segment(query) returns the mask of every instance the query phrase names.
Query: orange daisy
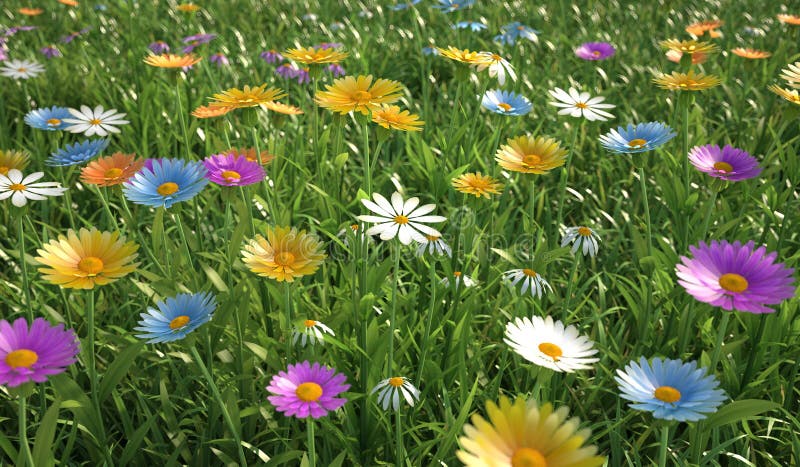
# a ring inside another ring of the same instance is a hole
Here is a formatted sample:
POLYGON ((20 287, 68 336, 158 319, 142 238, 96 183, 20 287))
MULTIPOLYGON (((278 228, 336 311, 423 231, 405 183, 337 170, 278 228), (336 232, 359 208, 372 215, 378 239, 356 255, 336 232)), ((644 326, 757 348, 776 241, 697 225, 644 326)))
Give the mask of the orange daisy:
POLYGON ((709 34, 712 38, 716 37, 720 37, 722 34, 715 30, 719 28, 725 23, 722 21, 715 20, 711 21, 705 21, 694 23, 690 25, 685 28, 686 32, 695 36, 701 36, 705 34, 705 32, 709 32, 709 34))
POLYGON ((73 0, 58 0, 59 2, 60 3, 69 6, 77 7, 79 4, 77 1, 73 0))
POLYGON ((295 106, 286 104, 279 102, 274 101, 270 101, 262 104, 266 109, 279 113, 289 115, 297 115, 305 113, 303 110, 295 106))
MULTIPOLYGON (((227 154, 231 154, 232 153, 238 156, 244 156, 248 161, 253 162, 259 162, 259 158, 257 157, 255 148, 239 148, 233 147, 224 152, 227 154)), ((265 165, 271 162, 274 158, 276 157, 265 150, 260 152, 260 157, 262 165, 265 165)))
POLYGON ((777 18, 780 22, 787 24, 796 25, 800 25, 800 16, 794 15, 783 14, 779 14, 778 13, 777 18))
POLYGON ((39 8, 30 8, 24 7, 18 9, 18 13, 28 16, 37 16, 43 13, 44 11, 43 9, 39 8))
POLYGON ((151 54, 144 59, 145 63, 151 66, 165 68, 181 68, 191 66, 202 60, 202 57, 197 57, 191 54, 187 55, 177 55, 168 53, 159 55, 151 54))
MULTIPOLYGON (((668 50, 665 54, 668 60, 676 63, 680 63, 683 53, 678 51, 672 50, 668 50)), ((704 53, 695 53, 691 55, 691 64, 699 64, 703 63, 708 59, 708 55, 704 53)))
POLYGON ((234 108, 230 107, 219 107, 199 106, 191 112, 192 116, 203 119, 212 118, 222 116, 230 112, 234 108))
POLYGON ((763 51, 755 49, 747 48, 736 48, 731 50, 732 53, 738 56, 749 59, 762 59, 770 57, 772 54, 771 52, 763 51))
POLYGON ((185 4, 181 4, 176 6, 176 10, 183 12, 190 13, 196 12, 200 10, 202 8, 201 7, 195 4, 191 3, 187 3, 185 4))
POLYGON ((122 184, 129 179, 144 166, 146 160, 137 158, 135 154, 125 154, 117 152, 109 156, 103 157, 91 162, 81 170, 81 174, 80 178, 83 183, 101 186, 110 186, 122 184))

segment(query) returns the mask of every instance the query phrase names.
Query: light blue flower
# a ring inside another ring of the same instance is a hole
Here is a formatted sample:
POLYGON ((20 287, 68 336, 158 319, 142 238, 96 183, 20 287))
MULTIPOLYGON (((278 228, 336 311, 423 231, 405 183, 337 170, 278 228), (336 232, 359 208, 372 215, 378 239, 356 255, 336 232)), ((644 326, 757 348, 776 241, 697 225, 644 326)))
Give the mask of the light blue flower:
POLYGON ((655 418, 680 421, 696 421, 706 418, 707 414, 715 412, 727 397, 722 389, 717 389, 719 382, 714 375, 706 376, 706 369, 697 367, 697 362, 684 363, 679 360, 663 360, 657 357, 650 363, 642 356, 638 362, 631 362, 623 370, 617 370, 618 376, 614 378, 618 383, 622 398, 634 402, 631 407, 638 410, 651 411, 655 418))
POLYGON ((502 115, 519 116, 524 115, 530 112, 532 108, 532 104, 526 97, 516 93, 498 90, 488 90, 484 95, 482 101, 482 106, 491 111, 502 115))
POLYGON ((134 330, 144 332, 135 337, 146 339, 148 343, 159 343, 180 340, 203 324, 211 320, 217 304, 213 295, 207 292, 192 294, 183 293, 156 303, 157 308, 148 307, 147 313, 140 313, 142 319, 134 330))
POLYGON ((627 128, 619 127, 616 130, 612 129, 607 134, 600 136, 600 142, 607 149, 616 153, 639 153, 652 150, 664 144, 677 135, 668 125, 658 122, 650 122, 634 125, 629 123, 627 128))
POLYGON ((390 8, 394 11, 399 11, 403 10, 408 9, 418 4, 422 0, 413 0, 402 3, 397 3, 390 8))
POLYGON ((423 47, 421 52, 425 55, 431 55, 436 56, 441 55, 439 51, 436 47, 432 46, 427 46, 429 47, 423 47))
POLYGON ((24 118, 25 123, 33 128, 51 131, 62 130, 70 125, 62 120, 66 118, 72 118, 68 108, 54 106, 50 108, 43 108, 30 111, 24 118))
POLYGON ((208 183, 206 176, 207 170, 201 162, 190 162, 178 159, 162 159, 153 161, 152 170, 145 167, 124 184, 123 192, 126 198, 137 204, 169 208, 175 203, 191 199, 203 189, 208 183))
POLYGON ((501 35, 495 36, 494 41, 509 45, 515 45, 518 39, 523 38, 533 42, 537 42, 540 31, 534 29, 519 22, 512 22, 501 27, 501 35))
POLYGON ((69 166, 81 164, 93 158, 105 150, 109 143, 109 139, 94 139, 66 146, 53 153, 44 163, 49 166, 69 166))
POLYGON ((475 32, 487 29, 486 25, 480 22, 474 21, 460 21, 452 26, 453 29, 470 29, 475 32))
POLYGON ((474 4, 475 0, 439 0, 439 5, 435 5, 433 7, 441 10, 446 13, 448 13, 456 11, 470 7, 474 4))

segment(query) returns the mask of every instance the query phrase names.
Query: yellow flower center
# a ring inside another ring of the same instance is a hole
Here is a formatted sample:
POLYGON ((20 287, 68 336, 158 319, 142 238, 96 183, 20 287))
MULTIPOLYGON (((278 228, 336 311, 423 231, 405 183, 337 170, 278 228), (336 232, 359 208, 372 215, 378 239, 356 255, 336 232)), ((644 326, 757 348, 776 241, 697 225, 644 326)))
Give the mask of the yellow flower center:
POLYGON ((732 273, 727 273, 722 275, 719 279, 719 285, 727 291, 736 293, 740 293, 746 291, 749 285, 747 280, 742 276, 738 274, 732 273))
POLYGON ((529 277, 536 277, 537 275, 537 274, 534 270, 525 268, 527 269, 525 269, 522 270, 523 274, 529 277))
POLYGON ((590 229, 587 227, 579 227, 578 232, 578 234, 582 236, 587 237, 591 235, 591 229, 590 229))
POLYGON ((547 467, 547 463, 546 459, 542 453, 535 449, 523 447, 516 450, 513 455, 511 461, 511 467, 547 467))
POLYGON ((557 362, 563 354, 562 349, 558 345, 551 343, 546 342, 539 344, 538 349, 543 353, 549 357, 553 359, 553 361, 557 362))
POLYGON ((24 73, 28 70, 24 67, 21 67, 16 70, 21 73, 24 73))
POLYGON ((358 224, 352 224, 350 227, 353 232, 356 232, 358 229, 359 228, 358 224))
POLYGON ((401 377, 393 377, 389 379, 388 384, 396 388, 401 387, 403 384, 403 378, 401 377))
POLYGON ((60 119, 52 118, 46 121, 47 124, 51 126, 56 126, 61 124, 61 120, 60 119))
POLYGON ((20 367, 29 368, 38 361, 38 354, 32 350, 24 349, 18 349, 8 353, 5 358, 5 363, 13 369, 20 368, 20 367))
POLYGON ((367 103, 371 101, 372 97, 371 93, 370 93, 366 91, 356 91, 353 95, 353 100, 361 104, 367 103))
POLYGON ((163 196, 168 196, 173 194, 178 191, 179 187, 176 183, 172 182, 167 182, 160 185, 157 189, 158 193, 163 196))
POLYGON ((279 252, 275 257, 275 263, 282 267, 291 266, 295 261, 295 255, 290 252, 279 252))
POLYGON ((92 125, 97 125, 101 124, 101 120, 94 118, 96 119, 92 119, 88 122, 92 125))
POLYGON ((671 403, 675 403, 681 399, 681 393, 676 389, 672 387, 668 386, 661 386, 656 389, 654 393, 654 397, 664 402, 671 403))
POLYGON ((177 330, 187 325, 190 320, 189 316, 185 315, 181 315, 171 320, 169 326, 173 330, 177 330))
POLYGON ((539 155, 533 154, 527 154, 522 157, 522 162, 526 165, 531 166, 535 166, 541 163, 541 158, 539 155))
POLYGON ((9 185, 9 189, 13 191, 25 191, 26 187, 25 185, 17 183, 16 183, 9 185))
POLYGON ((305 402, 311 402, 316 401, 322 396, 323 392, 322 388, 319 384, 312 382, 306 382, 299 385, 295 391, 296 396, 301 400, 305 402))
POLYGON ((599 51, 593 51, 592 54, 594 57, 599 57, 601 54, 601 52, 599 51))
POLYGON ((402 215, 398 215, 393 218, 394 222, 398 224, 407 224, 409 221, 408 217, 402 215))
POLYGON ((518 28, 517 29, 520 31, 526 30, 525 29, 525 27, 521 25, 516 27, 518 28))
POLYGON ((91 276, 94 276, 103 271, 104 266, 103 262, 100 258, 93 256, 88 256, 83 258, 79 261, 77 266, 79 270, 91 276))
POLYGON ((575 104, 575 108, 576 107, 580 109, 584 109, 588 108, 588 106, 587 104, 582 102, 579 102, 575 104))
POLYGON ((679 83, 679 87, 686 88, 696 87, 694 86, 699 85, 697 81, 689 79, 687 79, 683 82, 679 83))
POLYGON ((492 54, 491 57, 493 61, 495 61, 499 62, 503 60, 502 57, 496 54, 492 54))
POLYGON ((644 147, 647 143, 647 140, 638 138, 632 140, 628 142, 628 146, 632 148, 640 148, 644 147))
POLYGON ((728 173, 732 171, 733 169, 732 165, 729 164, 725 162, 720 162, 713 163, 713 168, 719 171, 728 173))
POLYGON ((507 112, 511 111, 512 110, 512 106, 506 103, 499 103, 498 106, 502 111, 507 112))
POLYGON ((105 171, 104 176, 105 179, 115 179, 121 176, 123 172, 123 170, 115 167, 116 168, 111 168, 105 171))
POLYGON ((6 175, 10 169, 9 167, 5 166, 0 166, 0 174, 6 175))
POLYGON ((310 328, 315 326, 316 325, 316 321, 314 320, 305 320, 304 323, 305 327, 310 328))
POLYGON ((433 235, 426 235, 427 240, 430 242, 434 242, 439 240, 440 238, 439 236, 433 235))
POLYGON ((460 277, 462 276, 462 272, 458 271, 456 271, 452 274, 456 277, 460 277))
POLYGON ((230 182, 233 181, 237 181, 241 179, 241 174, 235 171, 230 170, 226 170, 221 173, 222 177, 226 180, 230 182))

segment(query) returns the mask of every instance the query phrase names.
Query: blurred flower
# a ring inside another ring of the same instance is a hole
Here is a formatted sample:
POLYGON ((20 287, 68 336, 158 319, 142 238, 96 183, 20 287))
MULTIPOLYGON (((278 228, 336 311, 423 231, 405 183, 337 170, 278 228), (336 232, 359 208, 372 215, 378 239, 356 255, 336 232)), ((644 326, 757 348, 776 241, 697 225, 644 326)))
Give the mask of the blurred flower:
POLYGON ((16 169, 20 171, 24 170, 28 165, 30 161, 30 156, 26 151, 4 150, 0 150, 0 175, 7 175, 11 169, 16 169))
POLYGON ((372 121, 387 129, 405 131, 421 131, 424 125, 423 121, 419 120, 419 116, 415 114, 410 114, 408 110, 401 111, 399 106, 393 105, 386 105, 384 104, 372 110, 372 121))
POLYGON ((519 22, 512 22, 501 27, 501 34, 494 37, 494 41, 509 45, 515 45, 520 38, 526 39, 532 42, 537 42, 540 31, 534 29, 519 22))
POLYGON ((567 151, 560 147, 560 143, 555 139, 544 137, 535 137, 525 135, 515 138, 511 138, 507 141, 507 145, 502 145, 496 154, 495 159, 502 168, 523 173, 544 174, 557 167, 565 164, 567 151))
POLYGON ((328 26, 331 32, 332 31, 333 32, 344 29, 346 27, 344 23, 338 21, 334 21, 328 26))
POLYGON ((795 62, 795 63, 787 65, 787 67, 781 70, 780 78, 784 79, 790 87, 796 88, 800 88, 800 62, 795 62))
POLYGON ((236 109, 254 107, 282 98, 286 95, 281 88, 273 88, 265 89, 268 84, 263 84, 259 86, 252 87, 245 85, 243 89, 231 88, 218 94, 214 94, 209 105, 210 108, 215 108, 224 107, 232 109, 236 109))
POLYGON ((772 85, 767 88, 771 91, 777 94, 786 100, 795 104, 800 105, 800 96, 797 89, 784 89, 776 85, 772 85))
POLYGON ((255 148, 239 148, 234 147, 225 151, 226 153, 244 156, 248 161, 261 163, 263 166, 269 163, 276 157, 265 150, 262 150, 257 156, 255 148))
POLYGON ((185 4, 180 4, 175 7, 175 9, 181 12, 189 13, 193 13, 198 11, 202 8, 201 7, 193 3, 183 3, 185 4))
POLYGON ((192 116, 203 119, 219 117, 224 115, 230 112, 234 108, 230 107, 219 107, 199 106, 191 112, 192 116))
POLYGON ((192 55, 178 55, 166 53, 159 55, 149 55, 143 61, 150 66, 164 68, 182 68, 191 67, 203 59, 192 55))
POLYGON ((447 221, 443 216, 427 215, 436 208, 435 204, 430 204, 419 206, 419 198, 413 197, 405 201, 399 192, 394 192, 391 197, 391 203, 379 193, 373 193, 374 202, 367 199, 361 199, 362 204, 377 215, 362 215, 357 217, 360 221, 376 224, 366 231, 366 235, 373 235, 380 234, 380 238, 385 241, 393 239, 397 236, 403 245, 409 245, 412 240, 422 243, 427 241, 425 235, 436 236, 440 237, 442 233, 424 224, 447 221))
POLYGON ((470 29, 474 32, 476 32, 487 29, 486 25, 480 22, 474 21, 461 21, 451 26, 454 29, 470 29))
POLYGON ((188 54, 192 53, 194 49, 200 45, 206 44, 212 41, 212 40, 218 36, 215 34, 194 34, 186 37, 182 39, 182 43, 187 44, 182 50, 182 54, 188 54))
POLYGON ((318 16, 316 14, 310 13, 308 13, 302 16, 302 20, 305 21, 315 22, 318 20, 318 16))
POLYGON ((301 84, 306 84, 310 82, 310 78, 309 71, 307 68, 299 68, 295 73, 295 77, 298 83, 301 84))
POLYGON ((135 242, 125 242, 125 237, 121 237, 119 232, 99 231, 93 226, 90 230, 82 228, 77 232, 69 228, 66 237, 62 235, 42 245, 42 249, 37 250, 39 256, 34 259, 44 266, 38 269, 44 280, 63 288, 90 289, 113 282, 136 270, 138 263, 133 263, 139 247, 135 242))
POLYGON ((403 3, 397 3, 390 8, 394 11, 398 11, 408 9, 418 4, 422 0, 410 0, 410 1, 403 3))
POLYGON ((317 92, 316 102, 322 107, 344 115, 354 111, 367 115, 383 104, 389 104, 399 100, 401 96, 402 86, 399 82, 385 79, 378 79, 373 82, 372 75, 365 76, 361 75, 357 77, 348 76, 334 80, 333 85, 326 85, 326 91, 317 92))
POLYGON ((275 70, 275 74, 279 75, 285 79, 292 79, 296 77, 299 70, 296 64, 292 63, 285 63, 278 66, 275 70))
POLYGON ((299 115, 304 113, 304 111, 296 106, 290 105, 275 101, 265 102, 267 103, 262 104, 262 107, 274 112, 286 115, 299 115))
POLYGON ((345 69, 340 65, 336 63, 334 63, 327 66, 326 70, 331 73, 334 78, 340 76, 344 76, 346 73, 345 69))
POLYGON ((467 49, 462 50, 449 45, 447 49, 436 47, 436 50, 440 53, 437 54, 458 62, 474 65, 479 63, 485 59, 480 56, 481 52, 474 51, 474 52, 467 49))
POLYGON ((452 257, 452 251, 449 245, 447 245, 441 237, 436 235, 425 235, 425 241, 419 243, 416 252, 416 256, 421 257, 427 252, 430 255, 434 255, 452 257))
POLYGON ((482 99, 482 106, 488 110, 502 115, 515 116, 521 116, 530 112, 532 108, 532 103, 524 96, 513 92, 498 90, 487 90, 482 99))
POLYGON ((217 185, 228 186, 245 186, 261 182, 266 175, 264 170, 258 162, 251 162, 246 157, 232 154, 223 154, 211 155, 202 161, 207 170, 206 178, 217 185))
POLYGON ((25 123, 30 126, 37 129, 52 131, 63 130, 69 125, 64 120, 71 116, 68 108, 53 106, 54 107, 31 110, 24 118, 25 123))
POLYGON ((734 54, 741 57, 749 59, 762 59, 770 57, 773 54, 770 52, 764 51, 748 48, 735 48, 730 51, 734 54))
POLYGON ((343 45, 342 43, 334 42, 324 42, 317 45, 316 48, 323 49, 341 48, 343 45))
POLYGON ((766 34, 765 30, 761 28, 758 28, 750 26, 744 26, 742 29, 742 33, 752 36, 758 37, 765 36, 766 34))
POLYGON ((648 123, 641 123, 636 125, 630 124, 625 128, 620 126, 616 130, 612 129, 607 134, 600 136, 601 145, 607 149, 616 153, 639 153, 653 150, 671 140, 676 134, 668 125, 658 122, 650 122, 648 123))
POLYGON ((437 56, 441 54, 438 48, 434 46, 430 46, 426 47, 422 47, 422 53, 425 55, 432 55, 437 56))
POLYGON ((29 327, 26 318, 17 318, 12 324, 4 319, 0 321, 0 384, 9 387, 16 387, 29 382, 43 383, 52 375, 63 373, 68 366, 76 362, 76 355, 80 352, 79 341, 73 330, 65 330, 62 323, 53 326, 42 318, 36 318, 29 327))
POLYGON ((276 63, 283 60, 284 58, 280 53, 273 49, 261 52, 260 57, 263 60, 268 63, 276 63))
POLYGON ((58 0, 59 3, 69 6, 73 6, 74 7, 80 5, 78 4, 80 3, 75 0, 58 0))
POLYGON ((4 200, 10 198, 14 206, 21 207, 27 203, 27 200, 43 200, 50 196, 61 196, 68 189, 63 187, 57 182, 46 182, 32 183, 44 176, 44 172, 37 172, 24 176, 20 170, 15 168, 9 168, 6 174, 0 173, 0 200, 4 200))
POLYGON ((45 57, 49 59, 57 57, 61 57, 62 55, 61 53, 55 45, 50 45, 44 47, 40 49, 40 51, 45 57))
POLYGON ((175 203, 189 200, 199 193, 207 185, 206 170, 201 162, 188 161, 167 158, 152 161, 152 168, 144 167, 125 183, 122 191, 126 198, 134 203, 155 207, 169 208, 175 203))
POLYGON ((400 407, 400 395, 402 395, 408 405, 413 407, 420 396, 420 391, 405 377, 393 377, 380 381, 370 392, 370 396, 378 391, 377 403, 386 411, 391 403, 392 409, 398 411, 400 407))
POLYGON ((575 55, 582 59, 593 61, 604 60, 614 55, 616 50, 610 43, 602 42, 590 42, 581 44, 575 51, 575 55))
POLYGON ((169 45, 164 41, 159 40, 151 43, 148 45, 148 49, 154 54, 160 54, 169 53, 170 49, 169 45))
POLYGON ((81 164, 93 158, 106 149, 109 143, 109 139, 94 139, 68 145, 63 148, 58 150, 50 155, 45 164, 51 166, 69 166, 81 164))
POLYGON ((446 13, 454 12, 465 9, 472 6, 476 0, 438 0, 439 4, 432 6, 446 13))
POLYGON ((577 417, 568 420, 569 409, 565 406, 555 409, 550 402, 539 406, 536 400, 519 398, 512 405, 507 397, 503 396, 499 398, 499 406, 490 400, 485 404, 489 421, 476 414, 471 417, 472 424, 464 425, 464 436, 459 438, 460 449, 456 453, 457 458, 467 467, 504 466, 561 467, 598 467, 605 464, 606 460, 603 456, 596 456, 597 448, 593 445, 583 445, 592 436, 589 429, 578 429, 581 422, 577 417))
POLYGON ((613 109, 616 105, 603 103, 605 97, 600 96, 592 98, 588 92, 578 92, 575 88, 571 88, 566 92, 559 87, 549 91, 549 93, 556 101, 548 104, 562 108, 558 113, 560 115, 569 115, 573 117, 583 117, 590 121, 606 121, 611 118, 615 116, 601 109, 613 109))
POLYGON ((600 239, 596 232, 594 232, 591 228, 583 226, 571 227, 567 228, 561 243, 561 248, 566 246, 570 243, 574 243, 571 251, 574 255, 582 246, 582 253, 585 257, 588 253, 589 257, 594 257, 598 251, 598 242, 600 239))
POLYGON ((459 192, 477 197, 483 197, 489 199, 491 194, 500 194, 504 185, 494 178, 488 175, 483 175, 479 172, 475 173, 466 173, 458 177, 452 179, 451 184, 459 192))
POLYGON ((336 63, 348 57, 348 53, 339 51, 333 48, 316 48, 312 47, 306 48, 289 49, 283 53, 284 57, 291 60, 308 65, 317 64, 336 63))
POLYGON ((764 245, 754 250, 754 241, 742 245, 738 240, 731 244, 725 240, 720 241, 713 240, 709 246, 704 242, 688 247, 694 258, 681 257, 681 263, 675 266, 678 282, 697 300, 728 311, 735 310, 753 313, 772 313, 776 311, 764 305, 773 305, 794 297, 793 273, 794 269, 785 267, 784 263, 775 263, 777 252, 767 254, 764 245))
POLYGON ((324 346, 324 334, 335 336, 334 332, 327 326, 319 321, 307 319, 303 321, 301 326, 299 326, 300 330, 296 329, 293 330, 292 344, 296 345, 299 339, 301 347, 305 347, 308 342, 313 346, 317 343, 324 346))
POLYGON ((326 257, 322 244, 316 235, 285 226, 268 226, 265 232, 266 238, 260 235, 248 241, 241 252, 243 256, 243 262, 253 273, 282 282, 291 282, 306 275, 314 274, 326 257))
POLYGON ((495 77, 501 86, 505 84, 506 80, 506 73, 510 77, 512 81, 516 81, 517 77, 512 65, 500 55, 489 52, 480 52, 478 61, 475 64, 477 71, 482 71, 488 68, 490 77, 495 77))
POLYGON ((721 37, 722 34, 716 30, 721 27, 725 23, 722 21, 714 20, 712 21, 707 21, 697 22, 690 25, 685 28, 686 32, 694 36, 698 37, 703 36, 708 31, 711 38, 721 37))
POLYGON ((77 32, 73 32, 65 36, 63 36, 59 39, 61 43, 67 44, 71 43, 73 40, 90 31, 92 29, 88 27, 84 28, 77 32))
POLYGON ((705 75, 702 73, 695 73, 692 69, 687 73, 673 72, 671 75, 663 74, 653 79, 653 82, 663 89, 671 90, 690 91, 702 91, 716 86, 720 84, 720 79, 713 75, 705 75))
POLYGON ((72 124, 64 129, 72 133, 81 133, 87 136, 97 135, 102 137, 106 136, 110 133, 120 133, 121 130, 115 127, 119 125, 125 125, 130 122, 122 118, 126 116, 126 113, 117 113, 116 109, 105 110, 103 106, 99 105, 93 109, 83 104, 80 109, 69 108, 71 118, 65 118, 64 122, 72 124))
POLYGON ((585 336, 581 336, 575 326, 566 326, 560 321, 554 321, 549 315, 544 319, 536 315, 531 318, 517 318, 506 325, 504 342, 510 346, 515 352, 527 360, 537 365, 559 372, 573 373, 577 370, 591 369, 591 364, 598 362, 600 358, 590 358, 599 351, 593 348, 594 343, 585 336))
POLYGON ((715 44, 708 42, 704 42, 693 40, 687 40, 683 41, 676 39, 668 39, 660 42, 660 46, 664 49, 671 50, 677 52, 689 54, 706 54, 718 52, 718 48, 715 44))
MULTIPOLYGON (((665 54, 668 60, 679 64, 683 55, 682 52, 677 51, 673 50, 668 50, 665 54)), ((703 63, 707 60, 708 56, 707 54, 698 52, 698 53, 691 54, 691 64, 699 64, 703 63)))
POLYGON ((208 292, 200 293, 182 293, 162 301, 156 302, 157 309, 148 306, 147 313, 139 314, 142 319, 138 322, 139 326, 133 329, 142 333, 135 336, 142 339, 146 339, 148 344, 170 342, 183 339, 190 333, 212 319, 217 304, 214 296, 208 292))
POLYGON ((781 23, 795 25, 800 25, 800 16, 796 15, 783 14, 779 14, 775 16, 777 17, 777 18, 781 23))
MULTIPOLYGON (((456 288, 460 287, 463 284, 465 288, 470 288, 478 284, 475 280, 459 271, 454 271, 453 276, 454 284, 456 288)), ((450 277, 443 277, 440 282, 443 286, 448 287, 450 286, 450 277)))
POLYGON ((117 152, 109 156, 103 157, 91 162, 81 170, 81 174, 80 179, 83 183, 100 186, 112 186, 121 184, 127 181, 143 168, 145 163, 143 159, 137 158, 135 154, 125 154, 117 152))
POLYGON ((524 295, 529 289, 532 296, 541 298, 546 288, 552 292, 552 288, 546 280, 534 270, 525 268, 526 269, 515 269, 507 271, 503 273, 503 278, 510 287, 514 288, 517 284, 521 282, 521 288, 520 293, 524 295))
POLYGON ((43 9, 39 8, 33 8, 23 7, 16 10, 21 14, 27 16, 36 16, 41 15, 44 11, 43 9))
POLYGON ((730 181, 739 181, 757 177, 761 172, 758 161, 747 152, 726 144, 721 150, 719 146, 710 144, 703 146, 696 146, 689 151, 689 160, 698 170, 707 174, 712 177, 730 181))
POLYGON ((216 64, 219 67, 225 66, 229 65, 229 61, 228 59, 224 54, 220 53, 215 53, 217 54, 213 54, 209 57, 209 61, 216 64))
POLYGON ((9 60, 0 67, 0 75, 17 79, 27 79, 35 77, 46 70, 43 66, 35 61, 23 60, 9 60))
POLYGON ((723 390, 718 389, 719 382, 714 375, 706 375, 706 369, 698 369, 697 362, 684 363, 678 360, 655 358, 650 364, 645 357, 641 357, 638 362, 631 362, 622 370, 617 370, 616 380, 623 399, 635 402, 629 406, 637 410, 651 411, 655 418, 679 421, 698 421, 706 418, 707 414, 715 412, 720 404, 727 398, 723 390))
POLYGON ((289 364, 286 372, 282 371, 277 375, 273 376, 267 389, 272 394, 268 399, 278 412, 282 412, 286 417, 306 418, 310 416, 316 419, 325 416, 331 411, 336 410, 344 405, 348 400, 337 396, 349 389, 350 385, 346 383, 346 376, 329 367, 324 367, 317 363, 311 364, 307 361, 293 365, 289 364))

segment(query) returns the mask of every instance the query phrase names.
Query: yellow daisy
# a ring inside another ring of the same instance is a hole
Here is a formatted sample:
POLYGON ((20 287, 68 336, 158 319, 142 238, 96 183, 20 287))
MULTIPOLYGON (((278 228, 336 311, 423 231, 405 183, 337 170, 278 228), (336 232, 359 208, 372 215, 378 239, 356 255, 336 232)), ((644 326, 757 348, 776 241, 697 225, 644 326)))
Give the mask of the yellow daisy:
POLYGON ((773 54, 770 52, 764 51, 748 48, 735 48, 730 51, 734 54, 741 57, 749 59, 762 59, 770 57, 773 54))
POLYGON ((251 271, 259 275, 282 281, 292 282, 297 278, 315 273, 326 256, 323 250, 323 246, 316 235, 307 233, 303 230, 299 231, 295 228, 277 226, 266 228, 266 238, 259 235, 249 241, 242 251, 243 261, 251 271))
POLYGON ((373 110, 372 117, 372 121, 385 128, 404 131, 421 131, 424 122, 420 120, 418 115, 414 114, 410 114, 408 110, 401 111, 399 106, 393 105, 383 105, 373 110))
POLYGON ((784 89, 776 85, 770 85, 768 89, 782 97, 786 100, 795 104, 800 105, 800 95, 796 89, 788 90, 790 89, 784 89))
POLYGON ((243 89, 231 88, 221 93, 216 94, 212 97, 212 101, 208 106, 213 109, 223 107, 234 109, 254 107, 270 102, 283 97, 286 95, 281 88, 272 88, 266 89, 267 83, 260 86, 252 87, 245 85, 243 89))
POLYGON ((283 114, 290 115, 297 115, 305 113, 303 110, 295 106, 286 104, 279 102, 271 101, 263 104, 264 107, 271 111, 283 114))
POLYGON ((718 49, 716 45, 712 43, 693 40, 682 41, 675 39, 671 39, 660 42, 662 48, 682 53, 691 54, 699 53, 706 54, 716 52, 718 49))
POLYGON ((317 64, 336 63, 348 57, 348 53, 339 51, 334 48, 325 49, 312 47, 306 48, 289 49, 283 53, 283 56, 294 61, 308 65, 317 64))
POLYGON ((545 137, 521 136, 507 140, 508 145, 502 145, 496 154, 495 158, 501 167, 510 170, 524 173, 543 174, 548 172, 552 169, 565 164, 567 151, 560 147, 560 143, 554 139, 545 137))
POLYGON ((226 107, 222 106, 218 107, 199 106, 191 112, 191 115, 197 118, 204 119, 217 117, 222 116, 233 110, 231 107, 226 107))
POLYGON ((199 11, 201 7, 193 3, 186 3, 184 4, 180 4, 175 7, 175 9, 182 12, 191 13, 199 11))
POLYGON ((7 175, 10 169, 16 169, 22 171, 27 167, 30 161, 30 155, 27 153, 22 151, 0 150, 0 174, 7 175))
POLYGON ((374 83, 371 75, 365 76, 361 75, 357 77, 349 76, 334 80, 334 84, 326 86, 326 91, 317 92, 316 102, 321 106, 344 115, 356 111, 366 115, 378 108, 382 104, 390 104, 400 99, 402 86, 399 82, 385 79, 377 79, 374 83))
POLYGON ((498 405, 491 401, 486 402, 488 421, 479 415, 473 415, 471 419, 472 423, 464 426, 465 436, 458 438, 462 448, 455 454, 466 467, 510 466, 553 467, 596 467, 605 464, 605 457, 596 455, 598 449, 593 445, 584 445, 591 434, 590 429, 579 429, 580 421, 577 417, 567 419, 569 411, 567 407, 554 408, 552 404, 546 403, 540 407, 535 400, 526 400, 519 398, 512 404, 507 397, 501 397, 498 405))
POLYGON ((169 53, 159 55, 151 54, 144 59, 145 63, 151 66, 163 68, 181 68, 191 66, 202 60, 202 57, 197 57, 193 55, 182 55, 168 54, 169 53))
POLYGON ((137 254, 138 245, 133 242, 126 243, 124 238, 117 232, 99 231, 94 227, 90 230, 83 228, 77 233, 70 228, 66 237, 62 235, 46 244, 36 252, 41 255, 35 259, 44 266, 38 269, 43 275, 43 279, 62 288, 92 289, 115 281, 135 270, 139 263, 132 263, 137 254))
POLYGON ((659 77, 654 78, 653 82, 663 89, 671 90, 692 91, 702 91, 716 86, 720 84, 720 79, 713 75, 705 75, 702 73, 695 73, 692 69, 687 73, 673 72, 671 75, 663 74, 659 77))
POLYGON ((786 81, 788 85, 794 88, 800 88, 800 62, 796 62, 793 64, 789 64, 786 68, 782 69, 780 77, 786 81))
POLYGON ((462 50, 449 45, 447 49, 436 47, 441 55, 452 60, 472 65, 476 65, 486 63, 487 59, 481 52, 475 51, 474 52, 467 49, 462 50))
POLYGON ((479 172, 475 173, 466 173, 456 178, 451 181, 453 187, 459 192, 480 197, 490 198, 489 194, 500 194, 503 185, 491 176, 483 175, 479 172))

